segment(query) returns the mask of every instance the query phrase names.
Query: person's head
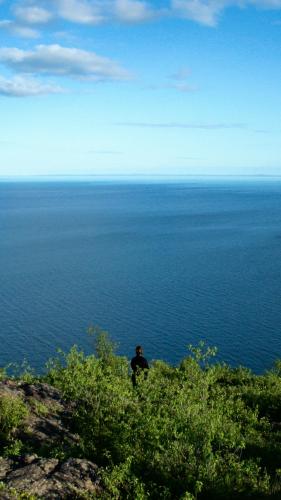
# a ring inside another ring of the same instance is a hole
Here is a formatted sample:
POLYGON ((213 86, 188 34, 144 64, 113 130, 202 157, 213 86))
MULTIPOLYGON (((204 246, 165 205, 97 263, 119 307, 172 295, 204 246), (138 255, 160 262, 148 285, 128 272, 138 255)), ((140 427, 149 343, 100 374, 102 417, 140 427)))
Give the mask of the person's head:
POLYGON ((139 345, 137 345, 135 351, 136 351, 136 355, 141 356, 143 354, 143 350, 141 346, 139 345))

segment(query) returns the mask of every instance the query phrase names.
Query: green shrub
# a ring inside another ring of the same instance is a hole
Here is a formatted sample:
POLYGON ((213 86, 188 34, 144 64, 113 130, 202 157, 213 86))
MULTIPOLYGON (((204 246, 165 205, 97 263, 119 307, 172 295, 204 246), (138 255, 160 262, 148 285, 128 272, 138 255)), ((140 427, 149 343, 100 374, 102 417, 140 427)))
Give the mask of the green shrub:
POLYGON ((3 498, 8 498, 12 500, 39 500, 38 497, 32 494, 27 493, 23 492, 19 492, 13 488, 7 487, 1 480, 0 482, 0 493, 4 494, 3 495, 3 498))
POLYGON ((11 395, 0 395, 0 432, 1 442, 7 443, 12 437, 16 429, 22 425, 28 414, 28 411, 26 406, 20 397, 18 397, 11 395))
POLYGON ((280 443, 273 432, 270 416, 279 412, 280 379, 276 372, 259 377, 242 367, 233 369, 223 364, 208 364, 215 351, 206 347, 202 343, 196 348, 191 347, 191 355, 185 358, 178 367, 173 367, 162 361, 155 361, 150 368, 148 378, 140 376, 137 387, 133 388, 129 374, 128 359, 114 354, 114 348, 105 332, 93 328, 96 345, 96 355, 86 356, 74 346, 68 354, 61 353, 50 363, 47 380, 61 390, 65 398, 76 402, 73 424, 81 439, 80 453, 99 464, 103 471, 103 478, 108 498, 202 499, 253 498, 264 497, 279 486, 278 464, 270 459, 265 447, 269 442, 277 457, 280 453, 280 443))

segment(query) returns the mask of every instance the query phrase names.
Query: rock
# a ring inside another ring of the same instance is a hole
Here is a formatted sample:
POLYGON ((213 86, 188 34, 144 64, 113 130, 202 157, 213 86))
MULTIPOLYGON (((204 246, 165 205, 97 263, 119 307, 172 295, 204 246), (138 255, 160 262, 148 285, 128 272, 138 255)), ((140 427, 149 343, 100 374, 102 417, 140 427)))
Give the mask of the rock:
POLYGON ((32 384, 10 380, 0 381, 0 396, 5 395, 13 397, 21 397, 28 409, 28 416, 23 426, 15 431, 14 437, 22 441, 25 449, 30 451, 22 456, 11 459, 0 458, 0 480, 5 484, 5 489, 0 490, 0 500, 17 500, 17 493, 23 492, 44 499, 74 499, 86 493, 101 492, 98 474, 98 467, 90 461, 76 458, 60 460, 57 456, 70 456, 70 452, 77 450, 79 443, 79 436, 72 432, 70 425, 74 405, 63 400, 59 391, 47 384, 40 383, 32 384))
POLYGON ((13 464, 12 460, 2 458, 1 456, 0 458, 0 481, 3 481, 7 475, 12 469, 12 464, 13 464))
POLYGON ((7 475, 5 479, 5 484, 10 488, 14 488, 19 491, 31 492, 34 485, 40 485, 42 481, 46 482, 56 468, 59 463, 58 459, 37 459, 32 463, 14 470, 7 475))
POLYGON ((13 492, 5 491, 0 491, 0 500, 18 500, 18 499, 15 494, 11 493, 13 492))
POLYGON ((28 465, 35 461, 38 457, 37 454, 32 454, 34 455, 24 455, 20 457, 20 462, 21 460, 22 465, 28 465))
POLYGON ((15 490, 19 493, 27 493, 47 500, 64 499, 72 499, 84 493, 100 492, 100 487, 97 466, 88 460, 70 458, 66 462, 60 463, 57 459, 35 458, 30 464, 18 467, 18 464, 14 464, 15 469, 11 470, 11 463, 7 464, 8 471, 4 482, 7 490, 0 495, 0 499, 9 498, 13 498, 13 491, 15 490))
POLYGON ((8 380, 6 381, 0 381, 0 395, 7 395, 20 397, 25 403, 29 411, 29 415, 25 423, 25 426, 18 431, 16 437, 20 439, 32 449, 37 452, 44 450, 59 448, 62 449, 62 445, 67 449, 77 446, 79 442, 79 436, 70 430, 68 424, 70 420, 73 407, 70 403, 66 403, 62 398, 59 391, 47 384, 40 383, 32 384, 8 380))

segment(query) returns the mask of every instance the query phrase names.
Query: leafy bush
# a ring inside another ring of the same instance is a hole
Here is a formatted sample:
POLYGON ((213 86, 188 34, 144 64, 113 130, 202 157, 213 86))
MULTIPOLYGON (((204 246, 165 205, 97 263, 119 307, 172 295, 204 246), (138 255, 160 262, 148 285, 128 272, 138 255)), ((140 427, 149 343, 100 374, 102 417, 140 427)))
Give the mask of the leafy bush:
POLYGON ((85 456, 99 464, 103 469, 103 479, 109 498, 143 499, 147 498, 190 499, 264 498, 274 491, 281 491, 278 485, 278 464, 269 455, 268 444, 280 454, 280 442, 272 430, 271 416, 279 414, 281 387, 279 374, 275 371, 259 377, 244 368, 232 369, 222 364, 209 364, 209 359, 215 352, 201 344, 195 348, 191 347, 191 355, 185 358, 177 368, 160 361, 153 362, 148 377, 140 377, 136 389, 132 385, 129 374, 127 358, 114 355, 113 347, 105 332, 94 330, 96 341, 96 355, 86 356, 74 346, 68 354, 63 353, 49 364, 47 381, 60 389, 65 398, 76 402, 73 424, 81 439, 81 456, 85 456))
MULTIPOLYGON (((91 328, 90 332, 95 342, 95 354, 87 356, 75 346, 67 353, 60 351, 57 357, 49 362, 47 374, 40 379, 58 387, 65 399, 71 401, 72 415, 71 425, 81 438, 75 449, 75 456, 85 457, 99 464, 103 486, 102 499, 167 499, 180 500, 275 499, 281 498, 281 362, 277 362, 273 370, 259 376, 244 367, 232 368, 222 363, 210 363, 217 350, 207 347, 201 342, 198 347, 189 346, 190 354, 176 367, 159 360, 152 363, 147 378, 141 373, 136 387, 132 386, 128 358, 115 355, 115 347, 106 333, 98 328, 91 328)), ((21 454, 24 450, 16 432, 22 425, 29 411, 20 397, 0 396, 0 452, 6 456, 21 454)), ((31 399, 29 403, 36 414, 44 417, 48 409, 44 405, 31 399)), ((47 450, 46 454, 64 459, 64 449, 59 445, 54 450, 47 450)), ((23 372, 25 380, 35 381, 36 377, 25 364, 23 372)))
POLYGON ((1 395, 0 398, 0 452, 7 456, 17 454, 19 454, 21 449, 21 441, 14 439, 15 432, 24 422, 28 414, 27 408, 21 398, 10 395, 1 395))

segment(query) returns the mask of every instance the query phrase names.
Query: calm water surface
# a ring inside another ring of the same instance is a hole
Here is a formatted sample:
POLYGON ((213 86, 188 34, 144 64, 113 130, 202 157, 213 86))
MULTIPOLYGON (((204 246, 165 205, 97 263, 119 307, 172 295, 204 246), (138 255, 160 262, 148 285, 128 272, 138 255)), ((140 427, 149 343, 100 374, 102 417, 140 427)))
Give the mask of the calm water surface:
POLYGON ((0 314, 0 365, 25 358, 39 369, 58 347, 67 349, 76 342, 90 353, 92 344, 85 331, 90 324, 97 324, 110 331, 113 338, 119 342, 119 352, 131 356, 135 343, 143 343, 148 359, 161 357, 172 363, 178 362, 185 353, 187 344, 205 340, 219 349, 218 357, 233 365, 246 364, 258 373, 271 367, 274 360, 281 355, 281 182, 224 182, 191 181, 184 183, 123 184, 70 182, 0 183, 0 271, 1 291, 0 314))

